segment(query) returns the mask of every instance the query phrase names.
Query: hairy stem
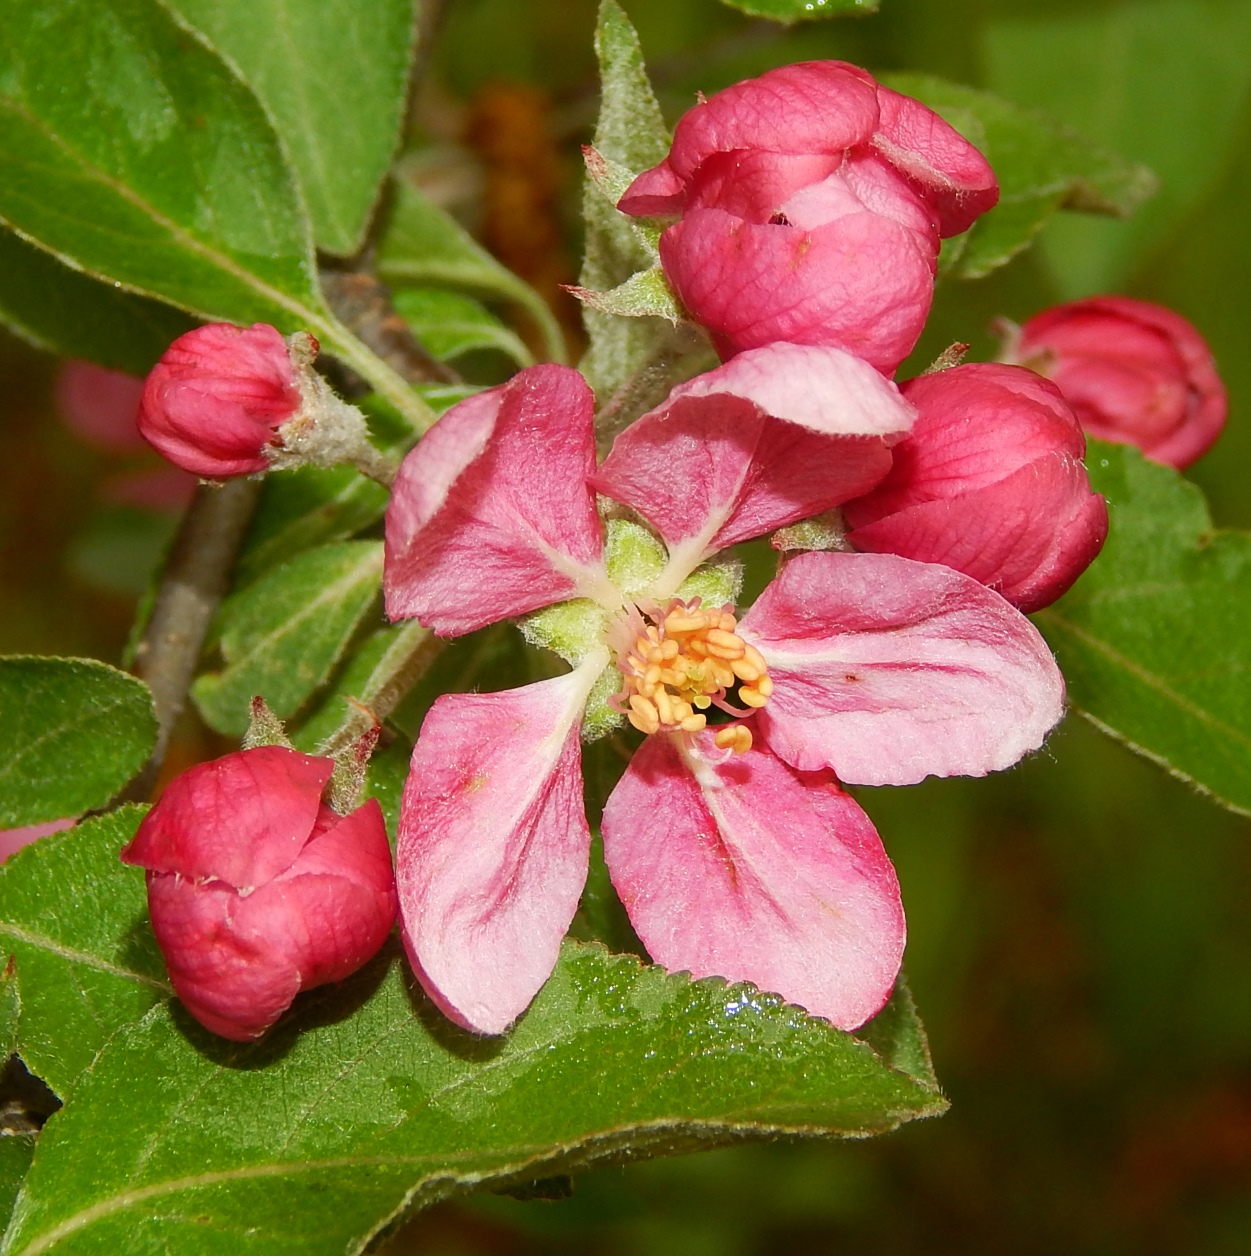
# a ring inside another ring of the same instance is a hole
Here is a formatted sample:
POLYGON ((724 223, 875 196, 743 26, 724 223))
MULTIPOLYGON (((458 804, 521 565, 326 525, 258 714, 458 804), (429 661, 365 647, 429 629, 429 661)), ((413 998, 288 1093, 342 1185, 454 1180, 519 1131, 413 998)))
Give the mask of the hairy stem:
POLYGON ((328 755, 340 754, 376 726, 381 724, 429 669, 446 644, 417 622, 411 620, 399 632, 374 669, 358 697, 349 701, 348 714, 340 728, 322 743, 319 752, 328 755))
POLYGON ((182 710, 212 617, 229 584, 230 573, 261 492, 262 481, 240 478, 219 485, 203 484, 199 487, 176 535, 148 623, 135 651, 134 671, 151 688, 158 725, 157 741, 150 759, 126 791, 126 800, 147 799, 159 773, 175 723, 182 710))

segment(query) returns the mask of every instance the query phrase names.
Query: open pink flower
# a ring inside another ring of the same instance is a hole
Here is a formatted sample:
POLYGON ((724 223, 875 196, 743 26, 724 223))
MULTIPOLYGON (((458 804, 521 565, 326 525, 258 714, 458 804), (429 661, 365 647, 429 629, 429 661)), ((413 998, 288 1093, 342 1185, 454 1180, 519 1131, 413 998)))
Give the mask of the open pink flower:
POLYGON ((896 878, 872 824, 838 783, 906 784, 931 774, 982 773, 1006 767, 1037 746, 1061 714, 1062 684, 1053 659, 1031 624, 997 594, 958 572, 889 555, 824 552, 793 557, 744 618, 735 610, 736 567, 710 559, 721 549, 861 496, 887 472, 890 445, 910 427, 912 409, 872 367, 837 349, 780 345, 749 352, 686 384, 623 433, 602 465, 594 467, 591 391, 573 370, 538 366, 448 412, 403 463, 388 519, 386 593, 391 616, 417 615, 445 636, 518 614, 529 639, 556 649, 574 665, 567 674, 499 694, 445 694, 432 705, 414 751, 400 822, 397 875, 404 940, 422 984, 451 1019, 480 1032, 501 1033, 526 1007, 550 972, 583 890, 590 837, 580 785, 580 741, 626 720, 649 736, 606 804, 602 830, 608 869, 644 945, 665 968, 757 983, 848 1029, 864 1023, 889 997, 903 952, 904 924, 896 878), (597 491, 648 522, 597 515, 597 491))
POLYGON ((983 156, 942 119, 919 102, 880 85, 865 71, 843 61, 816 61, 785 66, 730 87, 699 103, 679 121, 668 158, 636 179, 619 202, 621 211, 636 216, 681 216, 660 238, 660 256, 667 275, 692 317, 708 328, 723 355, 777 341, 844 346, 884 371, 892 371, 914 346, 930 307, 940 238, 962 232, 998 200, 998 183, 983 156))

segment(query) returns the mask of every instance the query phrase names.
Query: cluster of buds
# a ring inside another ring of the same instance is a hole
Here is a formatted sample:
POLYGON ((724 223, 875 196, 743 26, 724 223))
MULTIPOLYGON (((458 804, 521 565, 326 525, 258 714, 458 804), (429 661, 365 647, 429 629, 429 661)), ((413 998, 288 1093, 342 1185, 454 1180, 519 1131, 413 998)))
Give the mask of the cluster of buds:
MULTIPOLYGON (((1083 467, 1085 432, 1138 444, 1149 456, 1181 467, 1210 446, 1224 420, 1224 393, 1199 334, 1170 311, 1114 297, 1057 308, 1014 330, 1003 363, 947 366, 896 386, 891 376, 918 339, 932 301, 939 245, 995 206, 999 190, 986 158, 934 113, 842 61, 787 66, 703 100, 679 122, 668 157, 636 178, 618 204, 624 214, 669 220, 660 238, 660 259, 677 295, 726 359, 627 427, 597 465, 592 392, 576 370, 538 365, 451 408, 401 464, 386 517, 386 610, 452 638, 509 617, 571 664, 568 674, 498 694, 445 694, 433 703, 415 747, 400 819, 395 879, 377 803, 341 815, 321 801, 334 764, 279 746, 256 747, 191 770, 171 785, 122 857, 147 869, 153 923, 181 1000, 210 1030, 242 1040, 265 1032, 301 989, 342 978, 374 954, 398 913, 413 969, 437 1006, 458 1023, 483 1034, 506 1031, 549 975, 584 884, 591 833, 581 804, 580 741, 628 724, 645 739, 603 811, 604 858, 640 939, 665 967, 757 983, 850 1030, 881 1009, 897 977, 905 935, 898 883, 875 829, 841 784, 895 784, 1003 769, 1037 748, 1062 714, 1063 683, 1051 654, 1025 615, 1061 597, 1101 549, 1109 518, 1083 467), (734 564, 712 561, 720 550, 769 532, 790 555, 753 607, 740 613, 734 564), (834 519, 818 544, 781 544, 815 517, 834 519)), ((204 477, 250 474, 300 460, 369 462, 363 424, 311 368, 316 343, 262 326, 201 328, 176 342, 144 387, 140 431, 175 463, 204 477)))

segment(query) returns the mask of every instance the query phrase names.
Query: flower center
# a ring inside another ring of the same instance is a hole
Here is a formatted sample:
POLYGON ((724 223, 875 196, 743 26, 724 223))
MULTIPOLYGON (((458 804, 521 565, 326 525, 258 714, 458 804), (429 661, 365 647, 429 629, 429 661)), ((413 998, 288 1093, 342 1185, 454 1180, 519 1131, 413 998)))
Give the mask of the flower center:
MULTIPOLYGON (((737 620, 730 607, 703 610, 697 597, 688 603, 674 598, 664 607, 639 608, 627 618, 628 639, 618 651, 618 665, 624 677, 623 689, 615 698, 633 726, 646 734, 664 731, 698 732, 706 726, 708 709, 713 706, 732 715, 743 716, 765 706, 774 686, 761 653, 736 634, 737 620), (747 710, 736 708, 726 701, 727 693, 734 689, 747 710)), ((718 730, 714 741, 719 748, 741 753, 751 748, 752 733, 744 723, 733 723, 718 730)))

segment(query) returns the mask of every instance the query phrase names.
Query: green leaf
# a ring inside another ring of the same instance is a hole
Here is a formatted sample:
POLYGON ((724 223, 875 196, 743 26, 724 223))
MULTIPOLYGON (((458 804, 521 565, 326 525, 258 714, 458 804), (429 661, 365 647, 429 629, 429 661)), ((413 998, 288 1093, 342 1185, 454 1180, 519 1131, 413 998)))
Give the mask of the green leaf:
POLYGON ((404 287, 395 292, 393 301, 396 311, 407 321, 423 347, 438 360, 447 362, 473 350, 492 349, 505 353, 519 367, 530 366, 534 360, 523 341, 479 302, 459 293, 431 287, 404 287))
MULTIPOLYGON (((595 40, 601 75, 601 104, 583 197, 586 245, 579 285, 589 291, 606 294, 655 264, 654 236, 641 234, 635 221, 617 211, 615 202, 636 174, 662 161, 668 152, 669 136, 646 71, 638 36, 616 0, 602 0, 595 40)), ((580 367, 603 405, 647 362, 670 337, 672 328, 661 318, 626 319, 584 305, 583 316, 590 344, 580 367)))
POLYGON ((7 1226, 17 1194, 33 1157, 36 1141, 34 1135, 0 1136, 0 1226, 7 1226))
POLYGON ((221 732, 240 736, 247 729, 251 697, 261 695, 279 718, 291 717, 328 677, 379 594, 383 555, 380 541, 349 541, 308 550, 224 601, 215 624, 225 669, 199 677, 191 693, 206 722, 221 732))
POLYGON ((0 828, 28 825, 79 814, 104 805, 124 786, 147 759, 155 742, 156 724, 150 692, 140 680, 94 660, 26 656, 0 657, 0 828))
POLYGON ((413 186, 399 179, 394 186, 394 196, 378 246, 377 263, 380 276, 391 285, 440 286, 466 290, 510 301, 524 308, 539 325, 551 361, 563 361, 565 353, 563 335, 548 305, 532 288, 493 258, 455 219, 421 195, 413 186))
POLYGON ((143 871, 120 864, 117 854, 133 835, 146 809, 129 805, 24 847, 0 867, 0 953, 12 956, 20 998, 15 1046, 28 1067, 64 1099, 105 1041, 120 1027, 139 1019, 153 1004, 169 994, 164 965, 148 923, 143 871))
POLYGON ((1147 168, 1121 158, 1034 111, 1021 108, 990 93, 915 74, 893 74, 883 80, 892 88, 920 100, 938 113, 986 155, 1000 181, 1000 204, 979 219, 956 248, 949 245, 944 254, 945 273, 960 278, 979 278, 1001 266, 1026 247, 1049 218, 1060 208, 1124 217, 1155 192, 1156 180, 1147 168))
POLYGON ((878 0, 721 0, 725 4, 752 16, 768 18, 787 23, 846 15, 875 13, 878 9, 878 0))
POLYGON ((683 319, 684 313, 661 267, 657 265, 647 270, 638 272, 617 287, 607 292, 597 292, 582 288, 573 289, 574 293, 590 309, 612 315, 632 318, 652 316, 662 318, 675 325, 683 319))
POLYGON ((1156 266, 1155 256, 1172 232, 1188 232, 1187 218, 1231 167, 1243 161, 1238 133, 1251 85, 1251 7, 1243 0, 1151 0, 1138 3, 999 4, 988 7, 977 55, 994 89, 1090 135, 1152 168, 1160 179, 1160 193, 1125 225, 1067 215, 1057 219, 1040 242, 1042 256, 1066 300, 1106 291, 1125 290, 1136 269, 1156 266))
POLYGON ((0 220, 74 268, 140 293, 152 295, 206 318, 242 323, 266 321, 285 331, 307 330, 384 393, 419 431, 434 420, 415 394, 326 310, 318 285, 307 218, 270 119, 252 92, 197 34, 180 23, 156 0, 50 0, 33 6, 27 0, 0 0, 6 52, 0 78, 0 220))
POLYGON ((236 587, 243 588, 253 583, 260 575, 313 547, 345 539, 376 522, 384 514, 388 498, 387 490, 349 467, 322 468, 303 467, 268 474, 258 510, 249 529, 235 574, 236 587))
POLYGON ((594 945, 567 943, 553 977, 509 1037, 485 1040, 453 1029, 409 983, 394 954, 385 954, 338 989, 315 990, 263 1043, 242 1047, 212 1039, 177 1010, 162 1008, 117 1035, 43 1134, 2 1250, 10 1254, 156 1250, 184 1253, 311 1253, 360 1251, 407 1212, 472 1187, 518 1185, 601 1162, 788 1135, 864 1137, 946 1107, 928 1071, 916 1075, 888 1065, 867 1044, 752 988, 670 975, 594 945))
POLYGON ((413 0, 320 0, 315 4, 290 3, 286 0, 173 0, 172 7, 203 33, 235 65, 272 116, 300 183, 318 247, 335 254, 357 252, 382 179, 394 154, 402 121, 415 32, 413 0))
POLYGON ((87 359, 105 366, 138 375, 146 374, 173 340, 194 326, 194 321, 175 308, 108 286, 63 265, 49 254, 29 244, 10 231, 0 228, 0 321, 29 343, 56 355, 87 359))
POLYGON ((1071 703, 1102 730, 1239 813, 1251 814, 1251 544, 1248 533, 1215 531, 1201 492, 1173 470, 1147 461, 1133 448, 1091 441, 1087 461, 1095 488, 1108 498, 1112 528, 1104 550, 1067 596, 1034 617, 1060 660, 1071 703))

